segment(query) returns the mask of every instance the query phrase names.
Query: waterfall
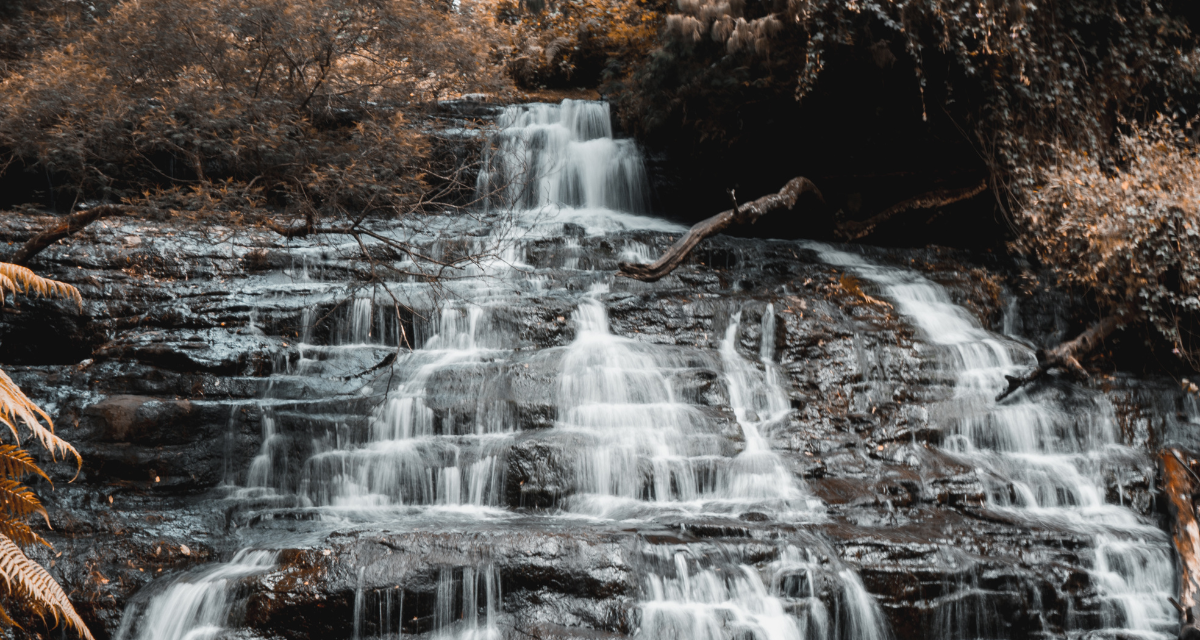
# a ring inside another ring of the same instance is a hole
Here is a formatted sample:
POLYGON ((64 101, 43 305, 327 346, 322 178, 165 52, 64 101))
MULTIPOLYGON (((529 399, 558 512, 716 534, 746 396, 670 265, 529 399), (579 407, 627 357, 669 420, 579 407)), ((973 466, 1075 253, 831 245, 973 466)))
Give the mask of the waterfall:
MULTIPOLYGON (((776 351, 776 309, 746 296, 713 301, 720 309, 712 340, 697 344, 654 344, 613 328, 613 257, 647 258, 654 252, 644 239, 619 234, 630 231, 680 232, 682 226, 647 216, 647 179, 635 143, 613 138, 607 104, 567 100, 562 105, 524 105, 507 108, 483 164, 478 191, 489 207, 470 220, 447 216, 445 231, 420 249, 436 257, 467 247, 494 249, 437 289, 417 277, 388 284, 412 297, 411 336, 388 295, 341 280, 320 247, 304 248, 293 275, 266 283, 263 292, 304 299, 294 356, 277 370, 259 402, 259 440, 226 486, 231 528, 256 544, 321 545, 329 532, 510 532, 542 545, 535 533, 551 531, 558 537, 629 535, 613 565, 632 566, 628 607, 638 637, 648 640, 887 640, 888 623, 859 578, 815 528, 827 522, 826 509, 771 439, 795 417, 776 351), (747 530, 746 538, 708 539, 699 548, 642 539, 704 526, 747 530), (535 505, 523 501, 529 485, 541 482, 535 505), (584 250, 602 241, 608 254, 584 250)), ((432 553, 422 574, 400 561, 392 585, 369 565, 334 565, 345 592, 332 597, 354 603, 341 635, 360 639, 408 636, 494 640, 509 634, 499 558, 468 565, 432 553)), ((204 590, 165 590, 126 614, 132 629, 156 628, 159 609, 191 610, 198 614, 177 622, 180 635, 196 640, 229 622, 228 606, 237 595, 228 576, 252 574, 214 568, 204 590)), ((323 562, 360 562, 322 554, 323 562)))
POLYGON ((738 557, 736 549, 717 549, 707 553, 689 547, 651 546, 643 550, 645 573, 639 625, 634 637, 649 640, 684 638, 699 640, 727 640, 739 638, 762 640, 890 640, 891 636, 881 611, 855 572, 836 561, 836 554, 818 539, 809 539, 804 549, 790 544, 779 550, 778 557, 763 573, 738 557), (818 595, 824 593, 832 595, 829 605, 818 595))
POLYGON ((361 568, 358 588, 355 593, 353 639, 377 638, 381 640, 396 640, 407 635, 427 633, 433 638, 454 638, 458 640, 499 640, 502 636, 499 623, 501 594, 500 574, 491 563, 487 563, 477 566, 447 567, 438 572, 434 595, 432 624, 428 630, 418 625, 412 614, 413 598, 408 598, 410 608, 406 608, 406 590, 403 584, 369 589, 363 587, 361 568))
POLYGON ((729 486, 725 489, 728 499, 746 505, 762 502, 772 503, 773 511, 819 510, 819 501, 803 492, 778 454, 772 451, 761 431, 788 417, 791 409, 772 360, 774 351, 774 307, 768 304, 762 318, 759 365, 763 367, 762 372, 739 354, 736 348, 742 311, 734 312, 719 349, 730 396, 730 404, 741 430, 745 445, 742 451, 734 458, 729 486))
POLYGON ((135 604, 125 611, 116 640, 205 640, 225 637, 223 633, 234 621, 230 620, 238 580, 269 570, 275 564, 276 552, 261 550, 243 550, 227 563, 212 565, 190 575, 185 575, 168 586, 162 593, 151 600, 143 612, 135 604))
POLYGON ((596 297, 606 291, 598 287, 573 315, 578 332, 562 359, 559 389, 559 422, 553 435, 568 440, 579 453, 574 466, 577 492, 569 501, 570 510, 611 518, 633 518, 666 511, 686 513, 741 513, 755 511, 813 519, 820 513, 819 502, 804 491, 758 431, 788 416, 790 409, 768 357, 765 376, 739 355, 733 345, 739 330, 740 313, 735 313, 716 360, 708 354, 644 344, 610 333, 606 310, 596 297), (673 372, 698 364, 724 368, 729 385, 731 405, 746 444, 741 452, 731 456, 714 436, 721 427, 697 407, 679 399, 671 380, 673 372))
POLYGON ((565 223, 577 224, 594 233, 636 228, 680 232, 680 225, 644 215, 649 211, 649 187, 641 155, 634 141, 614 139, 608 103, 564 99, 563 104, 534 104, 509 107, 501 117, 494 146, 488 149, 477 182, 477 196, 491 208, 509 209, 524 212, 527 220, 549 225, 556 231, 565 223))
POLYGON ((304 464, 301 494, 310 506, 362 512, 395 507, 434 505, 455 508, 482 508, 498 506, 499 498, 499 472, 496 454, 513 428, 511 423, 486 419, 486 404, 482 402, 472 420, 463 420, 464 429, 456 429, 454 425, 438 424, 428 400, 431 377, 452 370, 469 370, 493 351, 483 345, 489 336, 480 320, 484 310, 473 306, 464 312, 448 307, 442 311, 439 331, 429 338, 423 349, 410 353, 396 366, 402 377, 369 419, 369 430, 364 440, 326 441, 320 444, 304 464))
MULTIPOLYGON (((1111 406, 1099 395, 1076 388, 1070 391, 1026 389, 998 404, 993 398, 1007 386, 1005 378, 1037 364, 1034 352, 1026 345, 983 329, 967 310, 952 303, 945 289, 911 270, 875 265, 860 256, 811 243, 822 260, 881 286, 883 296, 914 324, 943 369, 953 374, 956 381, 944 428, 946 449, 977 466, 986 483, 988 509, 1053 528, 1061 527, 1093 538, 1091 579, 1103 599, 1103 625, 1114 630, 1126 629, 1146 637, 1169 638, 1178 623, 1167 599, 1174 591, 1174 569, 1171 546, 1164 533, 1123 506, 1106 502, 1101 466, 1106 461, 1136 456, 1120 443, 1111 406)), ((960 638, 962 615, 943 616, 953 623, 941 637, 960 638)))

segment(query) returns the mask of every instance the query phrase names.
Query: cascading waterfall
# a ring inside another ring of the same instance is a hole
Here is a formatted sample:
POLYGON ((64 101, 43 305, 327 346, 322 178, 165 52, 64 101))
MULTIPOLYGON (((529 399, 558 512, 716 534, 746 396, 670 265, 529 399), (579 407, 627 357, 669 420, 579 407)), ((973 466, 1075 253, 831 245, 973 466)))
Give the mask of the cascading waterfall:
POLYGON ((790 544, 779 550, 778 559, 769 564, 764 573, 726 553, 705 553, 688 547, 652 546, 643 552, 649 569, 643 583, 643 599, 637 638, 686 638, 696 640, 723 640, 731 638, 754 638, 758 640, 889 640, 891 636, 880 609, 855 572, 836 561, 836 553, 814 538, 804 549, 790 544), (818 595, 830 593, 830 605, 818 595))
POLYGON ((553 223, 553 231, 561 230, 560 223, 575 223, 594 233, 631 228, 678 231, 679 225, 643 215, 649 211, 647 179, 641 155, 634 141, 614 139, 608 103, 564 100, 562 104, 534 104, 509 107, 500 118, 494 146, 486 152, 477 183, 477 195, 491 207, 511 209, 527 213, 524 217, 539 224, 553 223))
POLYGON ((405 612, 412 613, 411 603, 406 609, 404 584, 366 590, 360 585, 356 592, 354 606, 355 615, 353 635, 354 640, 373 638, 384 640, 398 639, 404 636, 428 633, 435 638, 456 638, 460 640, 498 640, 502 634, 499 623, 500 605, 502 595, 498 572, 492 564, 486 563, 479 566, 447 567, 438 572, 432 626, 427 630, 416 626, 412 616, 405 618, 405 612))
MULTIPOLYGON (((1005 377, 1037 364, 1034 352, 1023 344, 983 329, 966 310, 952 303, 944 288, 912 271, 873 264, 860 256, 813 243, 822 260, 840 267, 880 286, 884 297, 894 303, 901 314, 910 319, 931 346, 941 366, 956 377, 944 447, 976 465, 987 483, 987 507, 1012 516, 1078 532, 1093 538, 1092 581, 1104 600, 1103 625, 1112 630, 1128 630, 1146 637, 1170 638, 1178 622, 1166 599, 1175 591, 1172 551, 1164 533, 1123 506, 1106 503, 1101 465, 1109 460, 1137 459, 1131 450, 1120 444, 1111 407, 1100 396, 1081 390, 1024 390, 999 404, 992 398, 1007 386, 1005 377)), ((955 638, 964 630, 960 616, 945 616, 954 622, 942 637, 955 638)))
MULTIPOLYGON (((507 109, 479 179, 479 192, 493 210, 508 210, 523 236, 507 226, 490 237, 445 242, 498 243, 500 250, 447 285, 454 295, 432 295, 420 279, 392 284, 424 303, 408 334, 387 296, 359 289, 336 301, 347 284, 325 280, 318 253, 304 257, 302 276, 271 284, 270 293, 307 295, 297 359, 272 377, 267 395, 260 401, 262 443, 228 498, 243 509, 235 524, 281 522, 374 530, 459 527, 504 528, 509 518, 540 519, 556 527, 688 527, 689 521, 774 522, 798 531, 825 518, 824 507, 770 444, 771 433, 793 415, 775 357, 775 309, 753 301, 731 301, 718 347, 654 345, 612 333, 606 304, 613 272, 593 270, 578 238, 624 230, 682 231, 678 224, 645 216, 647 187, 641 157, 632 141, 613 140, 607 104, 567 100, 561 105, 524 105, 507 109), (568 481, 549 506, 520 510, 504 492, 510 448, 531 440, 558 447, 568 481), (569 301, 575 310, 551 321, 574 329, 570 342, 531 353, 511 321, 512 308, 534 304, 543 294, 569 301), (524 430, 510 403, 508 383, 532 363, 549 363, 551 424, 524 430), (531 246, 568 230, 570 238, 556 238, 560 271, 570 272, 566 283, 525 264, 531 246), (680 387, 687 373, 704 372, 728 397, 722 408, 703 406, 680 387), (764 338, 756 350, 741 347, 742 336, 757 329, 764 338), (360 375, 391 353, 395 361, 377 376, 360 375), (745 326, 742 317, 761 312, 761 324, 745 326)), ((806 534, 806 549, 781 542, 770 559, 742 557, 739 541, 710 542, 711 554, 665 544, 643 544, 639 638, 727 640, 883 640, 889 636, 885 620, 857 576, 817 534, 806 534)), ((485 563, 475 566, 446 566, 438 576, 433 626, 414 627, 401 578, 390 588, 366 585, 361 571, 348 631, 356 638, 387 638, 414 633, 479 640, 499 638, 504 631, 501 568, 485 563)), ((168 606, 202 612, 180 624, 178 637, 199 638, 237 594, 233 584, 213 579, 203 594, 166 591, 126 617, 141 630, 157 624, 149 612, 168 606)), ((650 256, 646 243, 613 237, 614 254, 633 259, 650 256)))
POLYGON ((454 307, 443 310, 439 331, 421 349, 408 354, 395 368, 403 377, 371 417, 366 441, 322 441, 305 464, 301 493, 307 505, 357 510, 387 507, 439 505, 453 507, 490 507, 499 504, 499 471, 496 455, 513 426, 502 420, 489 420, 486 405, 480 405, 478 414, 458 425, 438 424, 426 400, 431 376, 455 367, 470 368, 493 350, 481 344, 481 308, 472 306, 464 314, 454 307))
POLYGON ((819 508, 819 501, 806 495, 798 486, 793 474, 785 467, 780 456, 771 449, 762 432, 788 417, 791 407, 780 383, 774 362, 775 318, 773 305, 768 304, 762 318, 759 364, 764 368, 761 372, 738 353, 736 346, 742 311, 734 313, 719 350, 730 394, 730 401, 745 441, 744 449, 734 458, 731 485, 727 491, 728 498, 742 504, 766 503, 780 516, 796 510, 814 510, 819 508))

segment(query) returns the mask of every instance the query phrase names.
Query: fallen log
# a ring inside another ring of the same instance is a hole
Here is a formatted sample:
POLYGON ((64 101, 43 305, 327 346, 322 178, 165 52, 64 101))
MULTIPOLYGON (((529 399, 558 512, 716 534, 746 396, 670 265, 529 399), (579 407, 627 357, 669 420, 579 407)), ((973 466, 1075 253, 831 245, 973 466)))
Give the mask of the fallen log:
POLYGON ((60 240, 76 233, 96 221, 102 218, 126 213, 130 209, 122 205, 101 205, 69 215, 47 229, 30 238, 8 261, 13 264, 24 266, 34 257, 49 246, 60 240))
POLYGON ((657 281, 670 273, 681 264, 701 241, 720 232, 732 224, 754 223, 765 214, 780 208, 792 209, 801 193, 812 192, 823 201, 823 197, 817 187, 805 177, 797 177, 788 182, 778 193, 765 196, 740 206, 735 203, 733 208, 717 214, 696 224, 668 249, 666 253, 653 263, 645 264, 620 262, 618 275, 649 282, 657 281))
POLYGON ((1169 499, 1169 509, 1173 519, 1172 538, 1180 565, 1180 589, 1178 602, 1172 602, 1181 613, 1181 622, 1186 626, 1191 625, 1194 634, 1195 619, 1194 614, 1197 603, 1197 591, 1200 587, 1200 527, 1197 522, 1196 506, 1192 498, 1198 487, 1197 478, 1177 449, 1165 449, 1160 452, 1163 476, 1163 488, 1169 499))
POLYGON ((987 189, 988 185, 987 181, 983 181, 977 185, 956 189, 940 189, 903 201, 864 221, 848 221, 838 225, 836 232, 843 240, 850 241, 857 240, 869 234, 879 225, 897 214, 913 209, 925 209, 944 206, 974 197, 987 189))
POLYGON ((286 238, 301 238, 318 232, 314 214, 311 209, 305 212, 305 217, 304 221, 293 226, 287 227, 274 221, 267 221, 266 226, 276 233, 286 238))
POLYGON ((1102 319, 1071 341, 1062 343, 1050 351, 1042 350, 1037 351, 1038 366, 1028 374, 1021 376, 1005 376, 1009 386, 997 396, 996 401, 1000 401, 1027 384, 1039 378, 1052 369, 1063 369, 1081 381, 1090 377, 1086 370, 1079 362, 1079 358, 1091 352, 1112 333, 1123 325, 1124 321, 1120 314, 1113 314, 1102 319))

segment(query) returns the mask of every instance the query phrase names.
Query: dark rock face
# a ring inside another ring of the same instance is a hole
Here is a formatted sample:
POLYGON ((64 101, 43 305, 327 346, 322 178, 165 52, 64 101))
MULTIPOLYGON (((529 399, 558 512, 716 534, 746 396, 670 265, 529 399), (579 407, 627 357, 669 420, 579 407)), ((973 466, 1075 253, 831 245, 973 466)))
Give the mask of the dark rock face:
MULTIPOLYGON (((502 627, 531 638, 616 638, 637 629, 641 569, 685 548, 708 563, 742 563, 767 571, 791 544, 821 556, 828 569, 812 592, 836 606, 835 567, 853 567, 882 606, 897 639, 924 638, 940 628, 960 637, 1037 637, 1102 626, 1086 553, 1091 543, 1075 534, 1003 518, 985 509, 985 484, 978 471, 941 449, 952 382, 936 369, 895 311, 841 286, 839 273, 793 242, 716 238, 707 241, 686 265, 657 284, 616 279, 603 297, 611 333, 682 354, 669 383, 677 396, 715 425, 722 452, 737 453, 745 444, 729 405, 730 389, 712 361, 689 355, 692 346, 715 350, 739 310, 738 352, 755 355, 770 340, 793 413, 764 437, 825 507, 825 516, 807 527, 783 523, 764 513, 618 526, 551 519, 578 490, 570 470, 579 445, 569 438, 545 435, 557 422, 558 373, 564 348, 577 336, 574 293, 587 290, 597 270, 615 270, 623 242, 641 242, 653 253, 671 244, 669 235, 644 232, 598 237, 569 233, 528 243, 522 258, 548 285, 487 316, 515 356, 438 372, 424 382, 437 435, 470 434, 487 415, 478 411, 480 388, 497 401, 490 409, 519 427, 501 455, 500 517, 471 524, 433 526, 422 520, 381 525, 317 522, 304 508, 303 464, 332 439, 366 440, 368 417, 388 388, 359 375, 396 350, 384 342, 352 365, 300 353, 307 317, 340 314, 366 270, 349 247, 317 240, 288 243, 271 234, 201 225, 107 221, 46 252, 33 267, 81 288, 86 303, 81 315, 53 302, 25 301, 0 313, 0 361, 17 382, 54 415, 60 434, 75 444, 85 459, 78 480, 66 465, 53 465, 56 487, 36 486, 50 510, 54 550, 31 551, 61 581, 98 638, 114 637, 126 604, 154 579, 143 599, 178 575, 247 547, 281 549, 275 568, 239 582, 241 637, 323 639, 429 633, 442 622, 437 603, 485 616, 488 584, 496 588, 502 627), (247 487, 252 460, 264 450, 264 421, 280 436, 272 445, 292 474, 276 482, 292 493, 235 496, 231 486, 247 487), (281 282, 306 282, 329 295, 315 309, 271 289, 281 282), (763 336, 765 314, 774 314, 774 334, 763 336)), ((1111 387, 1126 442, 1145 452, 1173 440, 1194 443, 1197 410, 1166 384, 1117 377, 1111 387)), ((1108 497, 1150 517, 1155 513, 1152 467, 1135 460, 1106 471, 1108 497)), ((941 280, 969 287, 971 269, 893 251, 877 258, 933 266, 941 280)), ((40 221, 13 215, 0 223, 0 236, 20 242, 40 221)), ((968 293, 986 321, 1003 322, 994 291, 968 293)), ((419 345, 431 335, 430 320, 406 317, 405 333, 419 345)), ((337 345, 337 328, 312 329, 312 343, 337 345)))

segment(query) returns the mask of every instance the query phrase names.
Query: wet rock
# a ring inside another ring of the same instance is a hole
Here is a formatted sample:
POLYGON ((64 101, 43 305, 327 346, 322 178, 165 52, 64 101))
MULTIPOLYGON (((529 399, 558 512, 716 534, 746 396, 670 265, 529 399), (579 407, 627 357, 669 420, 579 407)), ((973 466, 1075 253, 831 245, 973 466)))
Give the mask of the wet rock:
MULTIPOLYGON (((57 490, 39 486, 51 509, 57 555, 37 555, 69 588, 99 638, 116 631, 124 605, 154 576, 171 577, 248 544, 286 540, 277 569, 244 581, 246 638, 352 638, 356 607, 396 613, 394 630, 425 634, 437 626, 437 589, 462 590, 466 567, 478 578, 490 565, 501 585, 503 625, 533 638, 614 638, 636 630, 637 573, 631 569, 645 545, 701 547, 710 542, 764 572, 786 543, 821 550, 830 565, 852 565, 882 604, 899 640, 929 637, 942 628, 973 637, 1062 636, 1069 627, 1102 626, 1103 603, 1087 570, 1093 542, 1044 524, 1002 518, 984 508, 988 478, 943 449, 969 407, 953 398, 953 379, 892 308, 868 303, 839 285, 840 273, 792 243, 714 237, 671 276, 654 285, 617 278, 602 295, 613 333, 677 359, 669 377, 673 393, 705 417, 724 456, 744 447, 742 428, 726 409, 730 392, 718 358, 692 348, 715 349, 740 310, 736 350, 755 363, 769 340, 793 411, 762 434, 828 509, 820 524, 786 525, 759 511, 616 531, 578 525, 549 527, 538 517, 571 499, 580 443, 555 435, 562 349, 578 335, 571 317, 579 295, 610 277, 629 240, 655 255, 671 243, 670 235, 639 232, 596 238, 569 224, 560 236, 532 242, 523 257, 546 286, 484 316, 496 343, 476 346, 513 354, 440 371, 423 382, 437 434, 468 434, 489 423, 512 427, 502 455, 501 502, 515 513, 484 531, 360 531, 352 521, 328 524, 270 492, 233 502, 221 484, 245 485, 250 462, 263 448, 264 418, 275 426, 270 450, 284 460, 302 461, 340 441, 362 442, 386 407, 390 369, 364 374, 396 348, 383 343, 336 362, 316 348, 301 353, 294 343, 306 330, 313 344, 348 351, 354 342, 326 326, 305 326, 304 319, 344 313, 363 273, 348 249, 240 230, 236 243, 220 239, 235 230, 173 222, 150 224, 109 221, 40 256, 38 271, 82 287, 86 312, 75 316, 53 303, 23 302, 19 314, 0 313, 0 362, 55 417, 61 433, 79 447, 86 464, 76 484, 66 484, 74 469, 53 467, 57 490), (323 527, 343 529, 315 545, 292 542, 323 527), (761 335, 768 304, 776 322, 774 335, 761 335)), ((1154 482, 1144 452, 1171 442, 1195 443, 1200 411, 1169 381, 1119 374, 1106 383, 1121 441, 1131 454, 1100 470, 1109 500, 1154 516, 1154 482)), ((1030 339, 1052 341, 1061 324, 1048 293, 1014 309, 1030 339)), ((399 326, 419 346, 440 319, 403 318, 399 326)), ((1051 383, 1042 392, 1081 407, 1100 391, 1076 394, 1051 383)), ((0 222, 0 236, 21 237, 27 219, 15 215, 0 222)), ((940 281, 971 288, 971 269, 956 267, 940 281)), ((361 617, 363 638, 387 629, 377 614, 361 617)), ((987 291, 966 293, 982 313, 996 315, 987 291)), ((299 495, 303 470, 295 468, 278 486, 299 495)), ((916 251, 899 257, 936 270, 944 264, 916 251)), ((834 582, 826 575, 814 588, 833 606, 834 582)), ((466 106, 447 115, 467 119, 475 106, 466 106)))
MULTIPOLYGON (((435 608, 440 599, 445 604, 447 594, 459 594, 453 605, 456 617, 463 615, 463 584, 474 585, 467 592, 479 598, 475 606, 484 607, 488 580, 498 581, 497 597, 502 594, 504 615, 517 630, 571 626, 581 638, 629 631, 620 627, 628 598, 635 593, 619 535, 574 533, 569 536, 532 531, 524 532, 432 533, 428 532, 398 533, 374 532, 331 536, 325 549, 288 550, 281 554, 278 568, 252 580, 244 621, 252 629, 293 638, 351 638, 355 632, 344 623, 353 616, 356 599, 372 611, 378 611, 381 604, 391 603, 397 625, 406 635, 431 631, 440 613, 435 608)), ((379 616, 366 617, 364 635, 381 633, 379 616)))

